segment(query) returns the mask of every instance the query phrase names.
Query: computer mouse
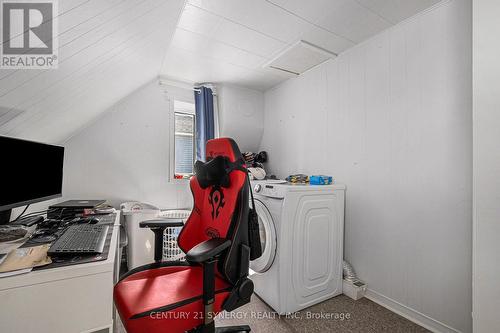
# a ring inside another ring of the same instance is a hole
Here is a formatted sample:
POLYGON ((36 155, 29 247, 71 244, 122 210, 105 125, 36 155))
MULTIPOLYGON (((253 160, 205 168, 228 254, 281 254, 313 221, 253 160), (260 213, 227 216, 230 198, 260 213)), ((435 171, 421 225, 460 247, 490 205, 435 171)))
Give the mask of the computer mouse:
POLYGON ((88 219, 88 223, 91 224, 95 224, 99 222, 99 219, 98 219, 94 217, 89 217, 88 219))

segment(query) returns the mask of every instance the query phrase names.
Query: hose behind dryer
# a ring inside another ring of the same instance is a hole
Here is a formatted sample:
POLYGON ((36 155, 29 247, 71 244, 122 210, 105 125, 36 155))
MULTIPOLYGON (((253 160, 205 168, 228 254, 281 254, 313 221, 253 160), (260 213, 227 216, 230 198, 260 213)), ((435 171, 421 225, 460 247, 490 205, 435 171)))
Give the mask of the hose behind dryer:
POLYGON ((356 282, 360 281, 357 276, 352 266, 348 261, 344 260, 343 261, 343 277, 345 280, 353 282, 353 283, 356 282))

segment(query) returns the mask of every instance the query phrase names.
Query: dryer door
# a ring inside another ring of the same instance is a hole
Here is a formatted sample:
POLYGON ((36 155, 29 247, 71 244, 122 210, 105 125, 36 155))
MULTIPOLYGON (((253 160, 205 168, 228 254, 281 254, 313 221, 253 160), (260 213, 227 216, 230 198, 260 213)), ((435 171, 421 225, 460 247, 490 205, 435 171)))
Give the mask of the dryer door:
POLYGON ((271 214, 264 204, 259 200, 255 198, 255 207, 258 215, 260 234, 262 249, 262 256, 258 258, 250 263, 250 269, 257 273, 264 273, 270 268, 274 261, 276 255, 277 241, 276 228, 271 214))

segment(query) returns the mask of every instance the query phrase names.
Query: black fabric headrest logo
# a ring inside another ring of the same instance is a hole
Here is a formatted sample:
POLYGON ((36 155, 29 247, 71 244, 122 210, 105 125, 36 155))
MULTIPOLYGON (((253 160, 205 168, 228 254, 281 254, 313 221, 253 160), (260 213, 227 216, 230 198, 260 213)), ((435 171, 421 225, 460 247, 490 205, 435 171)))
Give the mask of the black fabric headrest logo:
POLYGON ((221 188, 217 186, 213 186, 210 192, 209 197, 209 202, 212 208, 212 212, 211 213, 212 219, 219 217, 220 209, 224 207, 225 202, 223 193, 222 188, 221 188))

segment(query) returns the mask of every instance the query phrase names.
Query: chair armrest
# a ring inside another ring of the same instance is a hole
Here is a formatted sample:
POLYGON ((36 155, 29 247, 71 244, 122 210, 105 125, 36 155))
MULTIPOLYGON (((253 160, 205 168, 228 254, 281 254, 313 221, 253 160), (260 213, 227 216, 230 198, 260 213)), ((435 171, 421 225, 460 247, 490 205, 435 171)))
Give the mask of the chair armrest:
POLYGON ((199 263, 204 262, 217 256, 231 245, 231 240, 226 239, 222 238, 213 238, 200 243, 189 250, 186 255, 186 260, 193 262, 199 263))
POLYGON ((166 218, 162 218, 164 219, 157 219, 142 221, 139 223, 139 227, 142 228, 157 228, 176 227, 183 227, 184 225, 183 221, 180 219, 166 218))
POLYGON ((164 232, 167 227, 182 227, 185 225, 181 219, 171 219, 165 218, 163 219, 158 219, 142 221, 138 224, 140 228, 149 228, 154 234, 155 239, 154 246, 154 260, 157 262, 161 262, 163 255, 163 236, 164 232))

